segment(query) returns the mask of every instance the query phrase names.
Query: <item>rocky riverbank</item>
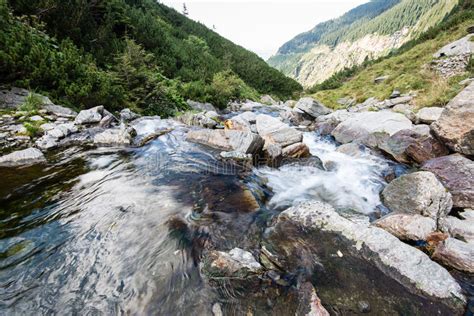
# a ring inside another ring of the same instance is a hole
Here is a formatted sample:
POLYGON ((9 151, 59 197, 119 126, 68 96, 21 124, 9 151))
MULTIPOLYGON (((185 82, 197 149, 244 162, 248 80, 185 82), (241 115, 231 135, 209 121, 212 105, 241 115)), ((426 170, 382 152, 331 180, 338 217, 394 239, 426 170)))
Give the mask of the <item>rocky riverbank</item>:
MULTIPOLYGON (((417 110, 411 104, 412 96, 395 92, 390 99, 382 101, 370 99, 360 105, 345 100, 348 109, 333 111, 311 97, 279 104, 267 96, 264 104, 250 101, 230 104, 226 110, 219 111, 209 104, 188 102, 194 110, 175 119, 164 120, 157 117, 142 117, 127 109, 115 114, 100 106, 77 113, 40 96, 42 101, 37 109, 26 111, 21 109, 29 92, 19 89, 2 90, 0 96, 1 108, 8 109, 1 117, 0 128, 2 145, 1 168, 15 168, 48 163, 50 153, 65 150, 70 147, 91 147, 137 148, 179 127, 185 129, 187 141, 210 147, 218 159, 225 163, 235 164, 247 171, 264 166, 271 170, 290 166, 301 167, 309 165, 328 174, 340 168, 337 161, 323 160, 313 153, 304 135, 319 135, 334 140, 337 154, 356 160, 368 153, 373 157, 387 158, 404 165, 402 173, 385 174, 378 193, 383 204, 376 208, 363 209, 367 204, 361 203, 359 208, 350 203, 334 205, 323 195, 273 214, 264 220, 266 226, 261 232, 253 231, 252 241, 229 249, 215 242, 207 242, 199 247, 198 263, 201 277, 215 290, 243 293, 252 300, 275 299, 284 292, 283 307, 289 301, 288 310, 299 315, 317 315, 357 313, 446 314, 461 314, 472 307, 472 294, 458 283, 458 274, 471 281, 474 270, 474 164, 471 159, 474 153, 474 83, 467 83, 466 88, 444 108, 426 108, 417 110)), ((245 199, 252 200, 250 213, 261 207, 251 192, 245 199)), ((194 228, 177 222, 180 230, 191 236, 194 228)), ((214 315, 220 315, 223 307, 217 303, 212 308, 214 315)), ((262 186, 272 191, 271 185, 263 177, 262 186)))

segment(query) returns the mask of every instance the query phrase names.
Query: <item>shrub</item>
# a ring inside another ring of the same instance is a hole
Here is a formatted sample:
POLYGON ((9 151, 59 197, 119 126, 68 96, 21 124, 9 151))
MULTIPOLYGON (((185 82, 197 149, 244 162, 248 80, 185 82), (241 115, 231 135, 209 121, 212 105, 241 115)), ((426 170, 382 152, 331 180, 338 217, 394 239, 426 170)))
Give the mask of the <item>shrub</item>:
POLYGON ((20 110, 25 111, 32 112, 38 110, 43 103, 42 98, 38 95, 34 93, 29 93, 25 100, 25 102, 21 105, 20 110))
POLYGON ((234 73, 230 70, 220 72, 214 75, 213 80, 211 84, 212 94, 211 100, 213 104, 220 108, 225 108, 230 100, 238 100, 247 99, 256 100, 258 97, 258 93, 253 89, 247 85, 234 73))

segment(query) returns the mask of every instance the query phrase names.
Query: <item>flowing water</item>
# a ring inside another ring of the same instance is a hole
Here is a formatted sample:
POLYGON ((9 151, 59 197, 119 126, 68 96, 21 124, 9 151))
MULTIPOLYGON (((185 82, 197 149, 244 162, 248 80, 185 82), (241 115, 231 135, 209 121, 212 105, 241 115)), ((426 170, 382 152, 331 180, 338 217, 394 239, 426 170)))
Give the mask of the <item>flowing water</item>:
MULTIPOLYGON (((236 247, 247 249, 257 243, 269 219, 283 208, 304 200, 321 199, 341 209, 351 209, 363 213, 372 213, 380 207, 379 192, 385 184, 384 175, 395 167, 383 159, 366 153, 356 158, 337 152, 334 144, 311 133, 305 134, 305 142, 311 147, 311 153, 322 160, 325 170, 315 165, 293 162, 276 169, 264 167, 247 171, 215 160, 218 151, 184 141, 186 128, 173 123, 174 130, 139 149, 85 149, 73 148, 51 155, 49 165, 15 169, 0 168, 0 314, 24 314, 113 314, 208 315, 214 302, 230 302, 238 307, 246 298, 214 291, 201 279, 198 267, 201 250, 208 245, 227 250, 236 247)), ((142 131, 153 127, 143 123, 142 131)))

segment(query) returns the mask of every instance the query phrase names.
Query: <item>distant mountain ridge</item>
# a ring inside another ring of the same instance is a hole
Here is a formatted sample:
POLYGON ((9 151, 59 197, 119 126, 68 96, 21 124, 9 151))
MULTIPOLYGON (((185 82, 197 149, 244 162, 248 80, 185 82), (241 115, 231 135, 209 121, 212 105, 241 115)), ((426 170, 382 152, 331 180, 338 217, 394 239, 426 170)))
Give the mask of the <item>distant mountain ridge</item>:
POLYGON ((458 4, 460 0, 373 0, 351 10, 339 18, 318 24, 311 30, 301 34, 281 46, 276 55, 269 59, 268 63, 307 87, 323 81, 336 72, 348 67, 360 64, 367 59, 373 59, 388 54, 391 50, 399 47, 409 40, 415 38, 420 34, 443 20, 458 4))

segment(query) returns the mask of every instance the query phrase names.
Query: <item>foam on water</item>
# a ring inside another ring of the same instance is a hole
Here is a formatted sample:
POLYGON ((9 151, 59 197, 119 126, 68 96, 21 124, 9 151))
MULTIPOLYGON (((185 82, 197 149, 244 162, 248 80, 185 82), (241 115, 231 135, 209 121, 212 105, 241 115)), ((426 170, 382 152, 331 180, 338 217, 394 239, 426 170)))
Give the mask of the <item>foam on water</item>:
POLYGON ((299 202, 316 199, 330 203, 337 208, 350 209, 367 214, 372 213, 381 203, 379 196, 380 192, 386 184, 383 175, 389 171, 391 167, 386 160, 369 153, 362 152, 356 158, 336 151, 337 146, 333 143, 320 137, 313 133, 305 133, 304 142, 310 149, 312 155, 319 157, 325 166, 332 166, 326 170, 322 170, 316 166, 297 163, 284 165, 278 169, 272 169, 267 167, 257 170, 258 174, 268 179, 268 185, 275 194, 270 201, 270 206, 278 208, 291 206, 299 202))

